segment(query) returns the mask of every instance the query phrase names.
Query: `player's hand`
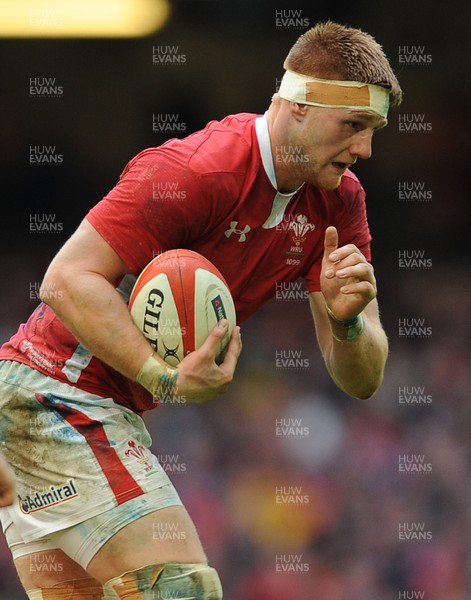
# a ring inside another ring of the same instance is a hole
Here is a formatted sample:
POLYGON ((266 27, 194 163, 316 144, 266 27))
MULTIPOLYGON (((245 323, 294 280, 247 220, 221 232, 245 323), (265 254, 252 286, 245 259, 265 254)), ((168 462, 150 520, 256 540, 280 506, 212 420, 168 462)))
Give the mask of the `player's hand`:
POLYGON ((221 341, 227 333, 228 321, 223 318, 214 328, 200 348, 190 353, 179 363, 178 368, 179 373, 176 385, 176 396, 191 402, 204 402, 213 398, 227 389, 232 380, 239 356, 242 348, 240 329, 237 325, 232 333, 224 360, 220 365, 216 364, 215 360, 218 355, 221 341))
POLYGON ((320 281, 323 294, 327 305, 334 315, 341 320, 349 320, 360 314, 371 300, 376 297, 377 291, 373 268, 356 246, 350 244, 338 248, 338 233, 335 227, 330 226, 325 230, 324 253, 322 264, 320 281))
POLYGON ((13 474, 9 466, 3 456, 0 453, 0 507, 8 506, 12 504, 14 500, 14 479, 13 474))

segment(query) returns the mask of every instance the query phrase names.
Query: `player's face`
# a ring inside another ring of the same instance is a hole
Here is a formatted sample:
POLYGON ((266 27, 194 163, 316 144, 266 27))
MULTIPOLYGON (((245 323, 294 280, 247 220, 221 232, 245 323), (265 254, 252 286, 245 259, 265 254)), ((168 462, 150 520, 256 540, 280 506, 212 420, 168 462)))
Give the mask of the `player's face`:
POLYGON ((301 176, 302 180, 329 190, 336 189, 340 184, 342 177, 347 169, 356 162, 358 158, 367 159, 372 155, 372 138, 375 130, 385 126, 385 120, 375 114, 364 111, 358 111, 346 109, 333 109, 308 106, 303 120, 299 122, 294 131, 295 149, 304 160, 291 161, 297 176, 301 176))

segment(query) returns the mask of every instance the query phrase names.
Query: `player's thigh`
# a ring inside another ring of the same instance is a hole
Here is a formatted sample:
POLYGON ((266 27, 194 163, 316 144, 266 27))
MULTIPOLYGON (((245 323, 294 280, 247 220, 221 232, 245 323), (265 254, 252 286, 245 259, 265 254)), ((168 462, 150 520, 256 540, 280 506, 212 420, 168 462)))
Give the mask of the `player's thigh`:
POLYGON ((207 559, 192 520, 183 506, 170 506, 148 514, 128 524, 109 539, 94 556, 87 567, 88 573, 102 583, 119 576, 125 572, 153 564, 173 563, 205 563, 207 559))
POLYGON ((29 554, 16 558, 14 562, 21 582, 25 590, 49 588, 63 581, 78 580, 88 580, 92 586, 99 584, 85 570, 62 551, 59 549, 54 549, 29 554))

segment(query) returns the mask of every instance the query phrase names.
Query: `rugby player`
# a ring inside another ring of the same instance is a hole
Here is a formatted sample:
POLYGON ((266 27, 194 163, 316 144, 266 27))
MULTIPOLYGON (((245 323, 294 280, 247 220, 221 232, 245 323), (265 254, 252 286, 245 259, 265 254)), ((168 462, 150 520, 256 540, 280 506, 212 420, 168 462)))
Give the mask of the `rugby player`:
POLYGON ((18 498, 13 507, 2 508, 2 524, 22 583, 31 600, 122 598, 130 600, 176 597, 198 600, 220 600, 223 591, 216 570, 210 567, 192 522, 168 477, 149 449, 151 441, 140 415, 165 394, 199 403, 215 397, 231 383, 241 348, 240 329, 235 327, 224 363, 218 366, 213 358, 229 324, 222 320, 202 346, 173 368, 163 362, 131 321, 125 302, 134 279, 155 255, 166 250, 185 247, 201 253, 215 264, 231 287, 240 324, 275 294, 276 284, 305 278, 318 340, 328 371, 337 385, 349 395, 363 399, 373 395, 381 383, 389 348, 379 316, 363 187, 350 169, 358 159, 370 158, 373 133, 386 125, 389 105, 401 103, 401 88, 379 44, 364 31, 329 22, 317 25, 299 37, 286 58, 283 80, 265 115, 242 113, 209 123, 202 131, 142 152, 127 164, 118 183, 89 213, 52 262, 44 278, 41 303, 30 318, 1 350, 0 436, 3 451, 16 474, 18 498), (169 525, 186 534, 174 540, 151 535, 169 525), (173 201, 156 193, 170 183, 185 193, 173 201), (31 569, 40 561, 60 565, 59 569, 31 569), (61 290, 61 294, 47 294, 49 289, 61 290))

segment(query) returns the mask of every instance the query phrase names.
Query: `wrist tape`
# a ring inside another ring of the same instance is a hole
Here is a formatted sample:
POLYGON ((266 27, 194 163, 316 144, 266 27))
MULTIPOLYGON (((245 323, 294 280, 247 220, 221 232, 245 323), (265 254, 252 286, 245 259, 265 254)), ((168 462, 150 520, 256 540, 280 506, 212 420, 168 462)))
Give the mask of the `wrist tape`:
POLYGON ((348 320, 341 320, 337 318, 326 304, 326 309, 330 319, 333 337, 338 341, 352 341, 358 338, 364 327, 364 320, 362 315, 360 314, 348 320))
POLYGON ((156 359, 154 355, 150 355, 145 361, 136 377, 136 381, 146 389, 156 398, 164 397, 168 398, 175 395, 176 388, 176 384, 178 377, 178 370, 169 366, 163 365, 156 359))

